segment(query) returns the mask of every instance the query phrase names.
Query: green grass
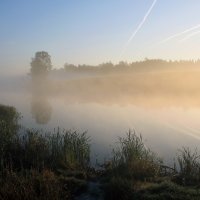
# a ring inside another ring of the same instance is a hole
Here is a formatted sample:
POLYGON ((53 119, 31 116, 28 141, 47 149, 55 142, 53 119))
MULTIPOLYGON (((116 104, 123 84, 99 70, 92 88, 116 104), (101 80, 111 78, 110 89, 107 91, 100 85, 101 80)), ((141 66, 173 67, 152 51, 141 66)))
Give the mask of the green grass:
POLYGON ((39 171, 46 168, 51 170, 64 169, 85 169, 89 166, 90 156, 90 148, 89 139, 85 133, 79 133, 70 131, 63 130, 62 132, 58 128, 57 131, 52 133, 43 133, 42 131, 32 130, 26 130, 23 134, 17 134, 8 140, 4 140, 3 150, 1 154, 2 162, 2 167, 7 169, 8 168, 12 170, 36 169, 39 171))
POLYGON ((14 199, 19 200, 54 200, 71 199, 72 197, 70 191, 63 181, 51 171, 47 170, 44 170, 40 172, 33 170, 29 170, 31 171, 27 171, 26 175, 21 175, 15 172, 12 172, 8 171, 4 174, 3 179, 1 176, 0 183, 0 199, 3 200, 10 200, 14 199))
POLYGON ((184 147, 177 153, 179 153, 177 158, 179 169, 179 182, 184 185, 193 185, 200 184, 200 155, 197 151, 197 149, 196 148, 193 152, 191 149, 184 147))
POLYGON ((165 181, 167 182, 157 183, 152 183, 150 184, 146 187, 142 189, 135 191, 133 195, 134 198, 140 200, 183 200, 181 199, 188 200, 196 200, 200 199, 200 189, 192 188, 188 187, 184 187, 176 184, 170 181, 165 181))
POLYGON ((141 180, 143 180, 149 178, 156 177, 159 173, 161 161, 151 150, 147 148, 143 142, 142 136, 138 135, 134 132, 129 131, 125 137, 120 137, 118 142, 118 146, 113 149, 113 157, 111 163, 112 172, 113 172, 115 176, 120 176, 132 179, 141 180))

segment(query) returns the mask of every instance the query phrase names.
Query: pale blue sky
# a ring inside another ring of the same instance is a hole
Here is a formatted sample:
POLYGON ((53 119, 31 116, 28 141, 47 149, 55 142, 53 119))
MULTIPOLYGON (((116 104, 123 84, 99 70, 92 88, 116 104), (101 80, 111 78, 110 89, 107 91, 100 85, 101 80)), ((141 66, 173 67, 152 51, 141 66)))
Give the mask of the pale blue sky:
MULTIPOLYGON (((118 62, 120 58, 120 54, 126 42, 142 20, 147 11, 153 2, 153 0, 0 0, 0 73, 13 72, 15 73, 28 72, 30 61, 36 51, 44 50, 49 52, 52 57, 52 61, 55 68, 63 67, 65 62, 77 64, 97 64, 108 61, 118 62)), ((180 42, 184 37, 200 29, 200 28, 162 44, 157 43, 170 36, 200 24, 200 0, 158 0, 152 11, 143 25, 126 49, 121 59, 129 62, 143 59, 146 57, 151 58, 174 59, 195 59, 200 58, 200 33, 183 42, 180 42)))

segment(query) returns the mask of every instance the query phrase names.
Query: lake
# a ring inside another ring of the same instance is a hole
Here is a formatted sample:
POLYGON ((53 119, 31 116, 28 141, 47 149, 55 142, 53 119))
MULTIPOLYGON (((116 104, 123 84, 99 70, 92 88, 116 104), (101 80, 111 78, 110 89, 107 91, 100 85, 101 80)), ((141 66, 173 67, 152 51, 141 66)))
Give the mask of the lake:
MULTIPOLYGON (((48 83, 48 88, 44 85, 35 89, 31 82, 30 78, 26 76, 11 78, 1 78, 0 87, 0 103, 2 104, 15 106, 23 117, 21 120, 22 125, 29 128, 37 128, 49 131, 56 128, 76 130, 80 132, 87 131, 91 139, 92 149, 92 158, 93 164, 97 159, 99 163, 110 157, 112 148, 116 144, 118 137, 122 137, 130 129, 142 134, 145 144, 163 158, 166 163, 171 164, 177 152, 182 146, 187 146, 193 149, 200 145, 200 107, 198 83, 191 85, 191 80, 185 79, 190 88, 180 93, 182 87, 186 87, 184 81, 180 87, 180 80, 178 86, 174 84, 172 75, 167 81, 170 85, 166 85, 154 78, 161 76, 149 74, 147 81, 140 79, 132 81, 133 77, 125 76, 99 77, 87 77, 64 81, 58 80, 54 80, 48 83), (156 86, 159 89, 151 89, 156 86), (134 88, 139 86, 139 90, 134 88), (125 82, 124 77, 127 77, 125 82), (148 81, 148 84, 144 83, 148 81)), ((138 75, 137 77, 142 76, 144 79, 144 75, 138 75)))

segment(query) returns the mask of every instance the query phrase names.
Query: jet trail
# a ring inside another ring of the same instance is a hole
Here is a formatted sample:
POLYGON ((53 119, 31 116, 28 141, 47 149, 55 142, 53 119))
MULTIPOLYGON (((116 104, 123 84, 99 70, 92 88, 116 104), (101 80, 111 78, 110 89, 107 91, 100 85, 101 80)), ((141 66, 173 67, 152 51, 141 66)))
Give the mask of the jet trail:
POLYGON ((200 33, 200 31, 195 31, 197 32, 194 32, 190 34, 181 40, 179 41, 182 42, 183 42, 198 34, 200 33))
POLYGON ((142 27, 148 17, 155 5, 157 1, 158 0, 154 0, 152 4, 143 18, 143 19, 139 24, 135 30, 132 34, 130 38, 128 40, 124 46, 122 51, 120 55, 120 59, 122 57, 125 51, 130 43, 136 35, 137 33, 142 27))
POLYGON ((179 33, 173 35, 165 39, 158 43, 161 44, 162 44, 170 40, 182 35, 189 32, 198 28, 200 28, 200 24, 197 25, 191 28, 185 30, 179 33))
POLYGON ((190 131, 184 130, 186 129, 181 128, 176 125, 175 126, 171 123, 170 122, 166 122, 159 120, 157 120, 165 126, 169 127, 169 128, 181 133, 183 133, 185 135, 189 136, 198 140, 200 140, 200 137, 198 133, 198 135, 194 133, 193 133, 190 131))

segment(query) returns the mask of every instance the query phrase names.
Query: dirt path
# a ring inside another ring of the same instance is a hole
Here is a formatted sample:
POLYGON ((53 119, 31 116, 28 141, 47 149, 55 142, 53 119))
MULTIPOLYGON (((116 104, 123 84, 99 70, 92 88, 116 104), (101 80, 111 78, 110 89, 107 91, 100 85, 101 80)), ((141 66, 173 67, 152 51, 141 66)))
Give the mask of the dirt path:
POLYGON ((101 188, 101 183, 98 181, 89 181, 88 184, 88 190, 84 193, 79 196, 76 197, 75 200, 103 200, 104 198, 104 194, 102 189, 101 188))

